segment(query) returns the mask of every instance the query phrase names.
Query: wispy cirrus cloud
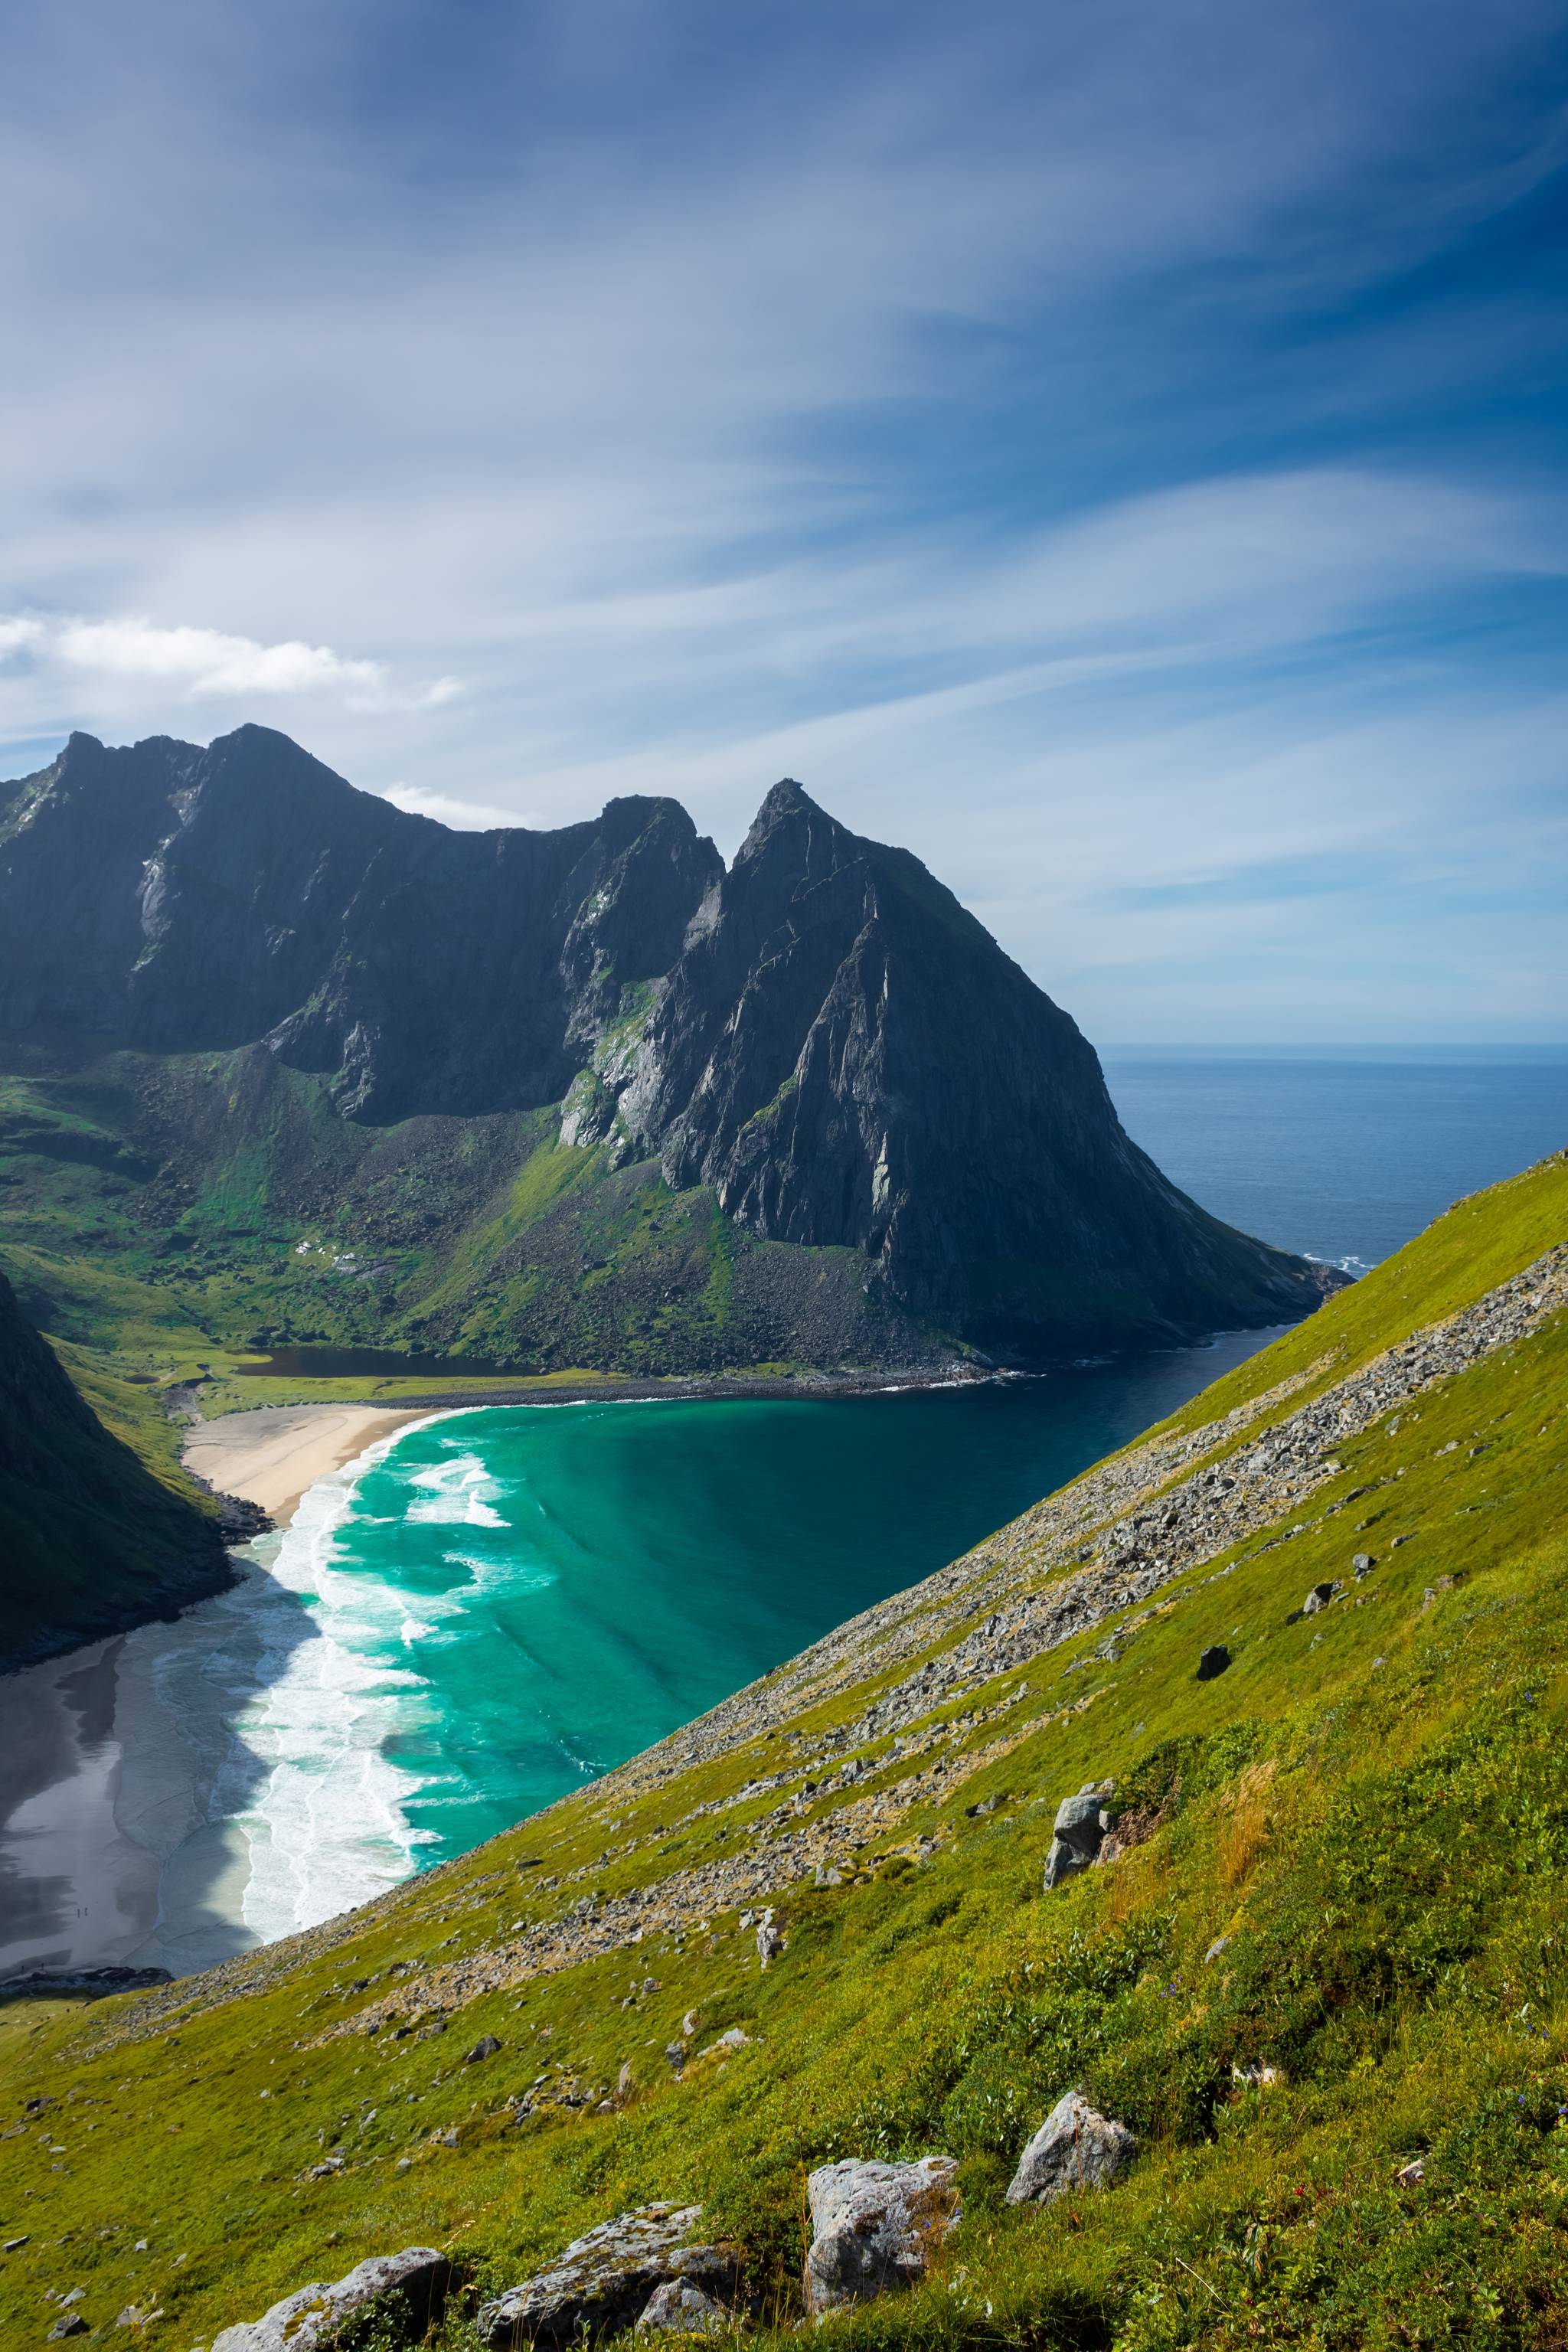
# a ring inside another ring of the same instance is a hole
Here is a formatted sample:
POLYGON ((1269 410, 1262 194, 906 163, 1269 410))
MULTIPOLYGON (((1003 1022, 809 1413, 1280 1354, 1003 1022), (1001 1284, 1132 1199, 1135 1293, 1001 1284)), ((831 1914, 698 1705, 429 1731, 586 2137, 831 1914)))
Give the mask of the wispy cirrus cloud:
MULTIPOLYGON (((1300 1024, 1413 1021, 1415 970, 1437 1031, 1469 1021, 1479 966, 1426 943, 1490 939, 1499 971, 1555 972, 1550 924, 1514 868, 1562 859, 1540 811, 1558 772, 1545 730, 1565 619, 1568 359, 1560 0, 1326 0, 1310 11, 1258 11, 1240 0, 1109 0, 1065 12, 1001 0, 962 26, 941 3, 739 12, 719 0, 542 0, 534 7, 283 0, 262 18, 181 0, 69 0, 18 21, 0 95, 0 299, 19 358, 0 373, 0 609, 22 633, 0 665, 0 766, 30 764, 76 724, 112 737, 265 715, 359 782, 445 820, 568 822, 615 791, 672 790, 730 850, 774 773, 793 769, 853 824, 915 846, 1092 1025, 1138 1034, 1137 991, 1155 988, 1162 1022, 1300 1024), (1487 904, 1460 906, 1454 869, 1423 854, 1433 833, 1464 842, 1487 904), (1384 875, 1380 911, 1312 883, 1337 865, 1384 875), (1217 975, 1274 937, 1269 983, 1238 991, 1217 975)), ((1534 1027, 1566 992, 1552 977, 1509 988, 1534 1027)))

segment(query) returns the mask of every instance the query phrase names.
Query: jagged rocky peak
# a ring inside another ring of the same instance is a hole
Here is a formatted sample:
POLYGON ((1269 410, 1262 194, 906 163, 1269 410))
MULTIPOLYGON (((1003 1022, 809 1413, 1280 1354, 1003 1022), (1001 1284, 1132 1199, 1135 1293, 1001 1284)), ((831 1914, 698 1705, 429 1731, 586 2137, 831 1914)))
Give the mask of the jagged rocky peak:
POLYGON ((77 735, 53 767, 14 791, 0 827, 0 1026, 72 1028, 163 1051, 268 1042, 285 1063, 325 1075, 347 1114, 381 1122, 422 1111, 473 1113, 558 1100, 626 987, 667 971, 720 859, 675 801, 634 796, 611 802, 598 819, 552 831, 457 832, 354 788, 279 733, 248 725, 203 749, 160 737, 118 751, 77 735))
POLYGON ((771 791, 731 869, 711 888, 648 1022, 646 1044, 620 1105, 623 1124, 676 1185, 710 1183, 728 1214, 768 1239, 860 1250, 903 1303, 950 1313, 1004 1349, 1027 1349, 1043 1323, 1093 1325, 1091 1300, 1114 1284, 1150 1328, 1199 1325, 1217 1288, 1254 1313, 1301 1305, 1301 1266, 1217 1224, 1172 1187, 1120 1127, 1095 1055, 1078 1029, 911 854, 855 835, 788 780, 771 791))
POLYGON ((789 779, 772 788, 730 870, 674 800, 630 797, 563 829, 458 833, 357 791, 282 736, 247 726, 204 749, 161 737, 118 751, 78 736, 50 770, 0 790, 0 1028, 73 1030, 159 1052, 263 1044, 289 1066, 321 1075, 342 1115, 364 1123, 560 1106, 562 1142, 658 1165, 673 1188, 710 1187, 727 1218, 759 1240, 859 1253, 866 1289, 983 1347, 1028 1358, 1291 1315, 1317 1295, 1307 1267, 1215 1223, 1172 1186, 1121 1129, 1093 1051, 1073 1024, 910 853, 856 835, 789 779))

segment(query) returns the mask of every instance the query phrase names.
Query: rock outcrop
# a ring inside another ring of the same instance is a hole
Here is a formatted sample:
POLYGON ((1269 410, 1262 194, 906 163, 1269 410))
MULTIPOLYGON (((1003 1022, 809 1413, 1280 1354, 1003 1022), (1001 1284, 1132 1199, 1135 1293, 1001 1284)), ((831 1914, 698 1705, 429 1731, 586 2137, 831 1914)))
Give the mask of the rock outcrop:
POLYGON ((214 2339, 211 2352, 314 2352, 324 2351, 347 2319, 373 2311, 396 2316, 410 2340, 418 2341, 439 2312, 450 2275, 447 2259, 435 2249, 416 2247, 395 2254, 366 2258, 336 2283, 311 2283, 274 2305, 260 2319, 223 2329, 214 2339))
POLYGON ((729 2326, 733 2315, 699 2288, 684 2281, 668 2281, 654 2291, 635 2326, 637 2335, 668 2332, 709 2334, 729 2326))
POLYGON ((647 2320, 648 2327, 691 2326, 706 2315, 660 2290, 690 2289, 715 2311, 735 2294, 740 2276, 740 2252, 731 2244, 694 2242, 702 2208, 658 2203, 620 2215, 569 2244, 556 2263, 480 2306, 476 2324, 483 2341, 497 2348, 532 2344, 551 2352, 587 2338, 614 2335, 647 2320), (651 2304, 658 2315, 679 2306, 685 2318, 648 2315, 651 2304))
POLYGON ((1066 1878, 1089 1868, 1099 1856, 1102 1842, 1111 1826, 1111 1816, 1107 1807, 1111 1784, 1092 1784, 1060 1802, 1053 1825, 1053 1841, 1045 1864, 1044 1884, 1047 1892, 1066 1878))
POLYGON ((1026 2147, 1006 2193, 1008 2203, 1048 2202, 1068 2192, 1108 2187, 1131 2158, 1137 2147, 1134 2136, 1125 2126, 1102 2115, 1076 2089, 1064 2095, 1026 2147))
POLYGON ((788 780, 770 793, 731 870, 712 884, 647 1024, 646 1043, 618 1097, 618 1115, 634 1143, 657 1155, 670 1183, 711 1185, 725 1213, 770 1239, 859 1251, 905 1305, 955 1319, 966 1336, 1007 1353, 1035 1353, 1043 1327, 1103 1328, 1107 1285, 1119 1282, 1144 1334, 1202 1324, 1215 1292, 1231 1289, 1245 1317, 1302 1311, 1306 1269, 1220 1226, 1173 1189, 1120 1129, 1094 1052, 1077 1028, 914 856, 851 834, 788 780))
POLYGON ((806 2183, 813 2235, 806 2257, 805 2284, 808 2308, 816 2315, 913 2284, 924 2273, 934 2252, 963 2215, 954 2180, 956 2159, 938 2153, 906 2164, 848 2158, 812 2172, 806 2183))
POLYGON ((77 733, 49 770, 0 789, 0 1028, 82 1031, 165 1052, 268 1043, 287 1065, 325 1075, 343 1113, 379 1123, 420 1112, 480 1113, 561 1100, 629 991, 667 972, 721 860, 673 801, 613 800, 597 820, 549 832, 458 833, 354 789, 279 732, 248 725, 204 749, 162 737, 116 750, 77 733))

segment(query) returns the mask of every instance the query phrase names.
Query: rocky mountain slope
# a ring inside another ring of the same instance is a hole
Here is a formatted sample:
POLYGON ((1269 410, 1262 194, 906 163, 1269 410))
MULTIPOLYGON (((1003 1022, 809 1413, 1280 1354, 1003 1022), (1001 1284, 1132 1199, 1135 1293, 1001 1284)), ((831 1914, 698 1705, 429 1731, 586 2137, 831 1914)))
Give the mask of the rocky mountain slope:
POLYGON ((91 1410, 49 1348, 23 1317, 9 1282, 0 1274, 0 1669, 79 1644, 132 1619, 154 1616, 223 1587, 231 1578, 216 1511, 176 1470, 169 1445, 163 1479, 91 1410))
POLYGON ((228 2352, 321 2339, 368 2298, 373 2341, 432 2330, 448 2352, 702 2323, 782 2347, 818 2313, 852 2346, 1101 2345, 1139 2352, 1268 2344, 1550 2347, 1568 2326, 1568 1977, 1560 1908, 1568 1850, 1568 1158, 1474 1199, 1178 1414, 922 1584, 881 1604, 644 1756, 486 1846, 321 1929, 157 1992, 0 2009, 7 2346, 129 2322, 228 2352))
POLYGON ((23 1193, 24 1244, 48 1252, 47 1216, 87 1169, 139 1275, 163 1280, 172 1245, 214 1270, 211 1339, 384 1339, 520 1365, 675 1370, 784 1361, 938 1363, 963 1349, 1030 1363, 1302 1314, 1321 1295, 1313 1270, 1217 1223, 1170 1185, 1120 1129, 1091 1047, 1062 1013, 912 856, 849 834, 791 782, 775 786, 730 870, 674 802, 628 799, 563 831, 458 834, 354 790, 281 736, 246 727, 204 750, 161 738, 114 751, 79 734, 47 771, 0 788, 0 1150, 23 1193), (321 1312, 323 1259, 363 1285, 321 1312))

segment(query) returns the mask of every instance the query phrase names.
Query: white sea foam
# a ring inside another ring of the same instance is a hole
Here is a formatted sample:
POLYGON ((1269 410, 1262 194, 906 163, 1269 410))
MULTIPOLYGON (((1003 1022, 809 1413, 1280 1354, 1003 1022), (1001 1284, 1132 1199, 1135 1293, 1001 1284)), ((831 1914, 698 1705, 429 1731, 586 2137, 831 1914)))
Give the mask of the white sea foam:
POLYGON ((507 1523, 494 1506, 500 1491, 479 1455, 465 1452, 450 1462, 428 1467, 414 1475, 409 1484, 425 1491, 408 1504, 406 1517, 410 1521, 427 1524, 500 1528, 507 1523))
POLYGON ((243 1905, 245 1924, 264 1940, 291 1934, 366 1901, 408 1876, 426 1834, 411 1827, 405 1808, 424 1780, 383 1753, 388 1735, 415 1728, 425 1719, 426 1682, 406 1659, 427 1626, 410 1613, 410 1595, 391 1582, 352 1572, 336 1564, 338 1540, 358 1482, 407 1430, 384 1441, 307 1491, 261 1577, 247 1580, 233 1596, 269 1646, 260 1684, 235 1722, 237 1814, 249 1847, 249 1876, 243 1905))

